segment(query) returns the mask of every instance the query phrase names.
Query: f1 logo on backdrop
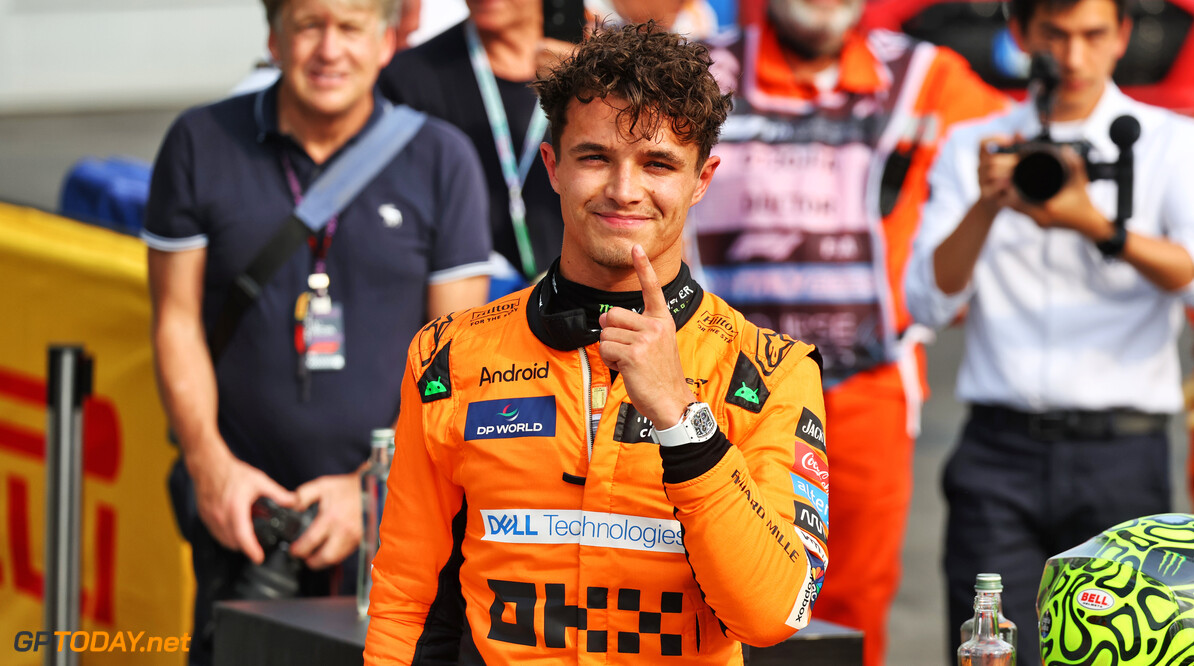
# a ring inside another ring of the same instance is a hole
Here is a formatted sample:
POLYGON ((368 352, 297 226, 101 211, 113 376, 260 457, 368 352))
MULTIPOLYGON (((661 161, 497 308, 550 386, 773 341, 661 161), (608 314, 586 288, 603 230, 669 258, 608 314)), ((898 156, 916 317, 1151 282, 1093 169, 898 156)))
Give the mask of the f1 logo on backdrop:
POLYGON ((551 437, 555 436, 556 414, 555 396, 528 397, 481 401, 469 403, 467 411, 464 437, 466 441, 523 437, 551 437))

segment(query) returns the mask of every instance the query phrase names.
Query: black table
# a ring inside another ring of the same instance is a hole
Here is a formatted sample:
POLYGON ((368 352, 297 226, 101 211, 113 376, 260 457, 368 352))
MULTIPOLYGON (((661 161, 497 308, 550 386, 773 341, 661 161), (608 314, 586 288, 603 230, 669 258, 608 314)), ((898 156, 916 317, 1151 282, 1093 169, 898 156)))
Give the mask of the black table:
MULTIPOLYGON (((234 601, 216 603, 214 663, 224 666, 253 666, 307 664, 355 666, 361 664, 368 618, 358 618, 354 597, 332 597, 328 598, 272 601, 234 601)), ((860 631, 814 619, 808 626, 783 643, 767 648, 746 648, 747 662, 751 666, 853 666, 862 664, 862 635, 860 631)))

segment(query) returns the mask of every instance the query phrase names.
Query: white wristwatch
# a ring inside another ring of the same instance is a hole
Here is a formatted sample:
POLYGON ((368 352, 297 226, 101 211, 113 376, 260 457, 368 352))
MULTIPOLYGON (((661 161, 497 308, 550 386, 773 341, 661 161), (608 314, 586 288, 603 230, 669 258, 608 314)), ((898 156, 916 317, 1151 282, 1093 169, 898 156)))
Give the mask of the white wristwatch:
POLYGON ((718 425, 708 404, 700 402, 693 402, 688 405, 678 424, 661 431, 652 426, 650 436, 655 443, 663 447, 679 446, 684 444, 705 442, 711 438, 718 429, 718 425))

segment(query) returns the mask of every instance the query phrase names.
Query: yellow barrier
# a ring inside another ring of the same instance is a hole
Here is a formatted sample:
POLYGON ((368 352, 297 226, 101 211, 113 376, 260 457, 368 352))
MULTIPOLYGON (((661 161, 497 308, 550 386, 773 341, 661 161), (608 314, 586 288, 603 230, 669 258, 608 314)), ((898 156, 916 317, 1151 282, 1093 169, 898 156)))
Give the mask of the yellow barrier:
MULTIPOLYGON (((71 637, 44 640, 42 593, 45 487, 44 450, 46 353, 49 344, 80 343, 95 360, 93 397, 85 407, 83 510, 82 515, 82 629, 91 633, 74 640, 84 664, 181 664, 186 660, 182 652, 149 651, 135 658, 115 649, 95 650, 100 637, 120 636, 124 646, 136 635, 181 637, 190 632, 192 587, 189 549, 176 530, 165 483, 174 450, 165 441, 166 421, 157 398, 149 339, 150 311, 146 283, 145 247, 140 240, 31 209, 0 204, 0 664, 42 664, 47 649, 70 648, 71 637)), ((131 651, 145 648, 144 640, 131 651)))

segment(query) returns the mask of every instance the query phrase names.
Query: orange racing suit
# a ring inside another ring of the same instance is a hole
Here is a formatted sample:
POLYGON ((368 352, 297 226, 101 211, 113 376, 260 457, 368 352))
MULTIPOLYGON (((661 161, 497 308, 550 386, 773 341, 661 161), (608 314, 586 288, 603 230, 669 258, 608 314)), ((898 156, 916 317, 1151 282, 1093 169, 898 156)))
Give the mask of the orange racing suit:
POLYGON ((903 299, 902 278, 928 188, 926 175, 942 137, 952 124, 999 110, 1007 103, 1002 95, 984 84, 957 53, 886 31, 848 33, 836 65, 836 79, 819 87, 798 83, 773 27, 766 22, 744 29, 742 35, 709 45, 722 89, 735 91, 734 108, 713 151, 722 161, 705 197, 688 217, 696 233, 701 281, 755 323, 816 345, 823 355, 830 456, 835 478, 835 501, 831 509, 835 563, 818 603, 816 617, 864 629, 865 664, 878 666, 885 652, 887 613, 899 585, 902 541, 912 490, 912 455, 924 390, 923 329, 914 328, 903 299))
POLYGON ((690 279, 687 267, 664 290, 676 321, 678 351, 693 394, 711 406, 720 430, 710 441, 663 448, 652 443, 647 422, 628 400, 622 381, 603 365, 594 336, 579 342, 568 312, 548 318, 553 272, 535 287, 481 307, 444 317, 429 324, 411 344, 379 550, 375 562, 365 663, 417 663, 439 659, 465 664, 657 662, 669 656, 700 664, 742 664, 741 642, 763 646, 782 641, 807 623, 827 563, 826 526, 829 480, 823 437, 823 409, 818 355, 811 346, 757 327, 690 279))

